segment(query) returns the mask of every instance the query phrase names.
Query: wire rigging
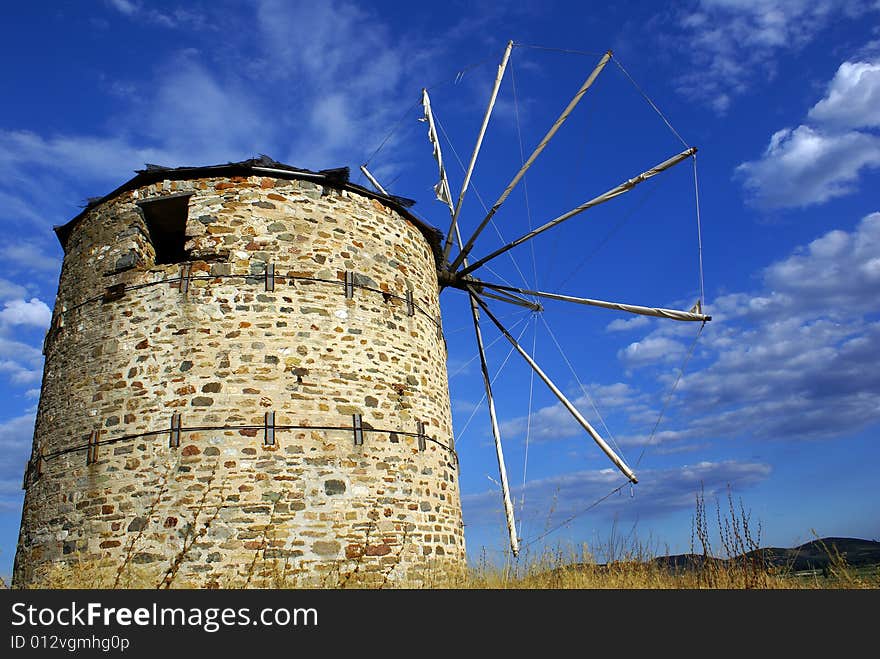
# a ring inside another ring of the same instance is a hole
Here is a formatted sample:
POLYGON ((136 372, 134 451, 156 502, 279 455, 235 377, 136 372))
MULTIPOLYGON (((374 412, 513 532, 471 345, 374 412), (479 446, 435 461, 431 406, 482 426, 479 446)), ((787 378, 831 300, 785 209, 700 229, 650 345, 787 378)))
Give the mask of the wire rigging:
MULTIPOLYGON (((530 368, 530 376, 528 400, 527 423, 524 445, 524 454, 522 484, 520 496, 520 536, 523 535, 524 512, 528 465, 529 449, 532 424, 534 381, 535 373, 530 368)), ((537 337, 537 322, 538 314, 536 313, 531 315, 534 320, 533 327, 532 358, 536 359, 537 337)), ((500 334, 498 338, 502 338, 500 334)))
MULTIPOLYGON (((456 443, 460 442, 462 437, 476 414, 479 410, 486 399, 485 391, 482 396, 472 411, 467 421, 462 429, 458 434, 456 439, 456 443)), ((490 386, 494 384, 512 355, 515 348, 511 347, 501 365, 496 372, 490 382, 490 386)), ((526 324, 519 336, 517 338, 518 341, 525 333, 528 328, 528 324, 526 324)), ((497 338, 501 338, 500 334, 497 338)))
POLYGON ((618 222, 614 224, 590 252, 588 252, 570 272, 557 284, 557 288, 561 288, 567 283, 590 261, 598 254, 601 250, 615 235, 619 231, 624 227, 659 189, 657 186, 652 186, 647 192, 643 194, 637 203, 618 222))
POLYGON ((382 149, 397 130, 413 109, 420 105, 421 101, 421 97, 414 103, 408 107, 372 154, 367 159, 363 164, 365 166, 369 165, 370 163, 382 149))
POLYGON ((591 56, 600 56, 604 54, 603 52, 593 51, 584 51, 580 50, 556 48, 530 44, 524 44, 515 42, 514 47, 562 53, 569 54, 573 54, 591 56))
MULTIPOLYGON (((485 58, 458 70, 453 78, 446 78, 424 88, 431 91, 450 83, 458 84, 465 74, 470 71, 484 65, 496 58, 494 55, 485 58)), ((393 135, 399 128, 410 112, 421 104, 421 95, 411 106, 410 105, 395 123, 391 129, 379 145, 362 165, 366 166, 370 163, 382 149, 393 135)), ((359 178, 363 178, 362 172, 359 178)))
POLYGON ((696 153, 693 156, 693 165, 695 196, 696 217, 698 246, 699 280, 700 301, 701 307, 705 302, 703 264, 702 251, 703 253, 700 207, 700 200, 698 180, 696 153))
MULTIPOLYGON (((463 371, 479 357, 479 353, 473 356, 466 362, 457 368, 456 371, 448 375, 449 378, 455 377, 463 371)), ((526 321, 528 317, 524 311, 519 313, 523 316, 511 326, 512 330, 516 328, 521 324, 526 321)), ((503 335, 499 335, 486 345, 485 348, 487 350, 503 338, 503 335)))
MULTIPOLYGON (((462 171, 465 171, 464 164, 456 150, 443 125, 439 118, 435 117, 435 121, 440 129, 443 135, 451 149, 462 171)), ((527 280, 514 256, 511 253, 510 259, 523 282, 528 286, 527 280)), ((488 208, 485 203, 482 197, 479 193, 475 182, 471 182, 471 186, 485 212, 488 212, 488 208)), ((490 223, 503 244, 506 240, 494 220, 490 223)))
POLYGON ((700 326, 698 331, 688 350, 684 359, 678 371, 677 376, 665 397, 663 405, 649 437, 645 443, 636 462, 636 468, 639 466, 649 446, 653 444, 654 437, 672 399, 674 393, 696 348, 698 342, 706 323, 704 321, 700 326))
MULTIPOLYGON (((522 485, 520 496, 520 536, 523 535, 524 514, 530 440, 531 436, 534 393, 535 370, 530 369, 526 435, 524 440, 522 485)), ((526 160, 523 142, 518 97, 513 59, 512 57, 509 63, 514 103, 514 113, 520 157, 520 166, 524 166, 526 160)), ((531 206, 528 191, 528 178, 525 174, 522 180, 524 200, 528 230, 531 231, 533 227, 531 212, 531 206)), ((537 264, 534 243, 530 241, 530 253, 535 288, 539 288, 537 264)), ((537 351, 537 315, 534 315, 533 340, 531 357, 535 360, 537 351)), ((488 211, 484 204, 484 213, 488 211)))
POLYGON ((556 525, 547 529, 540 534, 522 543, 523 548, 529 547, 539 541, 558 530, 566 526, 579 517, 585 514, 612 496, 631 483, 627 481, 614 488, 606 494, 597 499, 585 508, 571 515, 556 525))
POLYGON ((594 412, 601 423, 610 441, 627 464, 629 461, 623 451, 617 443, 610 429, 607 425, 603 416, 599 411, 589 390, 581 381, 577 373, 561 346, 555 335, 543 315, 542 319, 547 330, 557 349, 577 382, 579 389, 587 398, 594 412))
MULTIPOLYGON (((515 75, 512 58, 509 64, 514 100, 514 112, 518 141, 521 162, 521 166, 525 164, 525 157, 520 118, 519 106, 515 75)), ((528 189, 527 175, 524 175, 522 181, 528 231, 531 232, 533 227, 528 189)), ((539 289, 539 283, 534 242, 529 241, 530 248, 535 289, 539 289)), ((484 204, 484 211, 488 212, 484 204)))
POLYGON ((679 141, 687 148, 689 145, 682 137, 667 118, 660 110, 657 106, 636 82, 629 73, 623 66, 617 58, 612 55, 612 59, 614 62, 645 100, 654 110, 679 141))

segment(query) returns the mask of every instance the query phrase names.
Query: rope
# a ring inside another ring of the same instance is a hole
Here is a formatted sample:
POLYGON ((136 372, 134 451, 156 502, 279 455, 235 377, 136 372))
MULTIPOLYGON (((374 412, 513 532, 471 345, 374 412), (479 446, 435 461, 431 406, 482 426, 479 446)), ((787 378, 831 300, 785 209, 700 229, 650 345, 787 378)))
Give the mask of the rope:
POLYGON ((637 469, 645 454, 647 449, 652 443, 656 432, 663 418, 674 393, 695 350, 696 346, 705 326, 705 320, 700 326, 696 336, 691 344, 687 354, 680 368, 677 376, 672 386, 666 396, 660 413, 655 423, 648 440, 644 445, 635 465, 637 469))
MULTIPOLYGON (((524 447, 524 456, 522 486, 520 501, 520 537, 523 535, 524 511, 529 451, 533 402, 533 393, 535 372, 530 368, 529 401, 527 415, 527 426, 524 447)), ((532 358, 535 360, 537 340, 537 314, 533 314, 534 321, 532 358)))
MULTIPOLYGON (((427 86, 424 88, 430 91, 450 83, 457 84, 467 72, 484 65, 488 62, 498 58, 496 55, 492 55, 467 66, 457 71, 455 76, 450 79, 445 78, 441 81, 427 86)), ((393 126, 386 136, 375 150, 363 164, 365 167, 372 161, 398 129, 412 109, 420 105, 422 101, 420 95, 416 102, 409 106, 403 114, 393 126)), ((359 177, 363 177, 362 171, 359 177)))
POLYGON ((675 136, 686 148, 690 146, 681 136, 671 124, 670 122, 650 98, 635 81, 629 73, 617 59, 616 57, 612 56, 612 59, 618 67, 630 81, 636 89, 654 110, 663 121, 669 129, 675 136))
POLYGON ((540 50, 570 54, 593 56, 601 56, 605 54, 604 52, 592 51, 585 51, 569 49, 555 48, 529 44, 514 43, 514 47, 527 48, 529 49, 540 50))
MULTIPOLYGON (((693 355, 698 341, 705 326, 705 322, 703 322, 689 349, 680 369, 677 377, 666 397, 663 407, 653 428, 648 441, 644 446, 635 464, 635 468, 639 467, 648 447, 652 442, 655 434, 670 402, 673 394, 679 383, 690 360, 693 355)), ((631 483, 626 481, 595 501, 585 508, 571 515, 560 523, 526 542, 522 546, 527 547, 569 524, 575 519, 588 512, 631 483)))
POLYGON ((612 433, 598 409, 588 389, 583 385, 571 363, 564 352, 560 344, 556 338, 545 318, 542 315, 542 319, 557 349, 573 375, 580 389, 587 397, 594 412, 599 419, 610 441, 624 460, 624 462, 629 462, 626 457, 623 451, 617 443, 612 433))
MULTIPOLYGON (((456 440, 456 446, 460 444, 462 436, 466 431, 474 417, 486 398, 485 391, 482 396, 472 411, 467 421, 462 429, 458 434, 458 438, 456 440)), ((511 346, 510 350, 490 382, 490 386, 494 384, 497 379, 500 375, 503 369, 509 360, 516 347, 511 346)), ((518 343, 528 328, 527 323, 523 330, 517 338, 518 343)))
MULTIPOLYGON (((473 324, 472 322, 468 325, 460 326, 453 329, 445 329, 444 333, 448 335, 468 330, 468 329, 473 330, 473 324)), ((524 309, 519 309, 503 316, 499 316, 499 320, 508 320, 512 318, 520 316, 525 313, 524 309)), ((514 325, 514 327, 520 324, 526 318, 520 318, 514 325)), ((500 337, 496 337, 492 344, 497 341, 500 337)), ((476 355, 475 357, 471 359, 476 359, 476 355)))
POLYGON ((523 547, 528 547, 554 532, 566 526, 578 517, 588 512, 621 490, 630 483, 627 481, 613 489, 605 495, 599 498, 585 508, 573 514, 558 524, 546 530, 542 533, 527 541, 522 544, 523 547))
MULTIPOLYGON (((477 354, 473 356, 453 373, 448 375, 449 379, 456 376, 463 371, 480 356, 478 352, 477 354)), ((487 350, 503 338, 505 338, 500 334, 484 347, 484 350, 487 350)), ((522 317, 511 326, 511 329, 514 329, 526 320, 528 320, 524 310, 522 313, 522 317)))
POLYGON ((695 194, 696 217, 697 227, 698 249, 699 273, 699 277, 700 301, 701 305, 705 303, 704 290, 703 260, 702 255, 703 248, 702 247, 700 204, 696 154, 693 154, 693 161, 694 182, 695 194))
POLYGON ((497 50, 496 53, 476 62, 466 66, 456 72, 456 75, 451 79, 446 78, 438 82, 425 87, 429 92, 443 86, 451 83, 456 84, 461 81, 463 77, 467 72, 491 62, 497 62, 498 59, 497 50))
POLYGON ((557 286, 559 290, 578 273, 582 267, 590 261, 614 236, 618 231, 624 227, 658 190, 659 186, 652 186, 639 200, 632 209, 615 224, 596 245, 594 249, 583 257, 581 260, 557 286))
MULTIPOLYGON (((525 499, 532 420, 535 370, 530 369, 530 376, 526 434, 524 442, 524 450, 522 484, 520 500, 520 536, 523 535, 524 514, 525 499)), ((512 57, 509 63, 514 103, 514 112, 521 163, 522 167, 525 162, 525 158, 521 127, 519 107, 513 59, 512 57)), ((527 183, 527 178, 524 174, 522 181, 528 231, 531 232, 533 227, 527 183)), ((530 253, 535 288, 539 289, 537 266, 534 241, 530 241, 530 253)), ((534 318, 532 358, 535 359, 537 343, 537 314, 534 318)))
MULTIPOLYGON (((511 74, 511 79, 513 91, 515 118, 521 162, 521 166, 525 164, 525 159, 520 120, 518 98, 514 70, 512 58, 509 64, 511 74)), ((533 228, 527 182, 527 178, 524 174, 522 181, 528 228, 529 233, 533 228)), ((534 241, 529 241, 533 270, 535 290, 539 290, 537 268, 534 241)))
MULTIPOLYGON (((439 119, 435 117, 435 120, 452 151, 462 171, 466 171, 462 161, 453 144, 439 119)), ((528 283, 523 273, 513 255, 511 253, 510 259, 527 289, 528 283)), ((471 187, 476 195, 481 206, 483 207, 484 211, 488 213, 488 208, 478 191, 476 184, 472 180, 471 187)), ((507 242, 494 220, 490 222, 503 245, 507 242)), ((533 301, 537 302, 533 297, 533 301)))
MULTIPOLYGON (((395 133, 411 111, 421 103, 421 97, 415 103, 408 107, 402 116, 398 120, 386 136, 375 150, 363 164, 366 167, 375 157, 385 145, 392 136, 395 133)), ((360 176, 363 177, 363 173, 361 172, 360 176)))

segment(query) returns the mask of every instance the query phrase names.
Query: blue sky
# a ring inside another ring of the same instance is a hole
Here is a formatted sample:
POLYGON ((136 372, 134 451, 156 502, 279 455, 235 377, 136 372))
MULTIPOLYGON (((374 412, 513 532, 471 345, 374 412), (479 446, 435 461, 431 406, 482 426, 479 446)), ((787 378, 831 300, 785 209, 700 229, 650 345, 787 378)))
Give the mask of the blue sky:
MULTIPOLYGON (((878 422, 880 418, 880 199, 880 3, 839 0, 700 0, 676 3, 448 2, 444 4, 256 1, 187 3, 112 0, 6 6, 0 32, 0 217, 6 238, 0 246, 0 573, 10 572, 20 517, 22 473, 30 448, 42 368, 41 345, 56 290, 62 253, 50 228, 75 216, 87 198, 107 194, 146 162, 168 165, 216 164, 265 154, 299 167, 313 169, 365 163, 392 192, 417 199, 416 214, 446 231, 449 212, 430 192, 437 175, 417 103, 423 85, 430 89, 454 196, 464 176, 457 161, 470 155, 498 61, 509 38, 517 42, 461 216, 466 237, 520 166, 522 149, 528 154, 605 51, 611 49, 639 88, 612 61, 475 246, 478 257, 684 149, 640 93, 644 90, 698 155, 706 310, 712 316, 658 425, 668 393, 696 335, 697 326, 553 303, 539 316, 497 303, 492 306, 553 378, 637 469, 641 482, 582 512, 623 480, 551 395, 489 325, 485 329, 496 394, 521 537, 532 553, 546 545, 601 541, 615 528, 681 551, 688 549, 695 492, 703 487, 709 502, 731 490, 762 524, 764 543, 790 546, 820 534, 880 538, 878 422)), ((491 263, 482 278, 588 297, 688 309, 700 291, 693 167, 688 161, 491 263)), ((506 544, 496 465, 465 297, 447 290, 443 306, 469 553, 499 558, 506 544)))

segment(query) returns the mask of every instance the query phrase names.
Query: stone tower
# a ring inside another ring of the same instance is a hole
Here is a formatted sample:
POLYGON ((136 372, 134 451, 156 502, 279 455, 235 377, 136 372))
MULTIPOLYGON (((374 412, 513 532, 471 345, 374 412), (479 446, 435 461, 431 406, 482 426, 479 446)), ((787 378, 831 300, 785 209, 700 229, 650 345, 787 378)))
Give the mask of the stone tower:
POLYGON ((162 582, 221 586, 252 581, 269 570, 295 576, 298 584, 320 583, 329 574, 364 574, 389 582, 416 583, 430 568, 462 566, 464 556, 457 460, 453 442, 437 279, 439 234, 407 211, 408 200, 376 194, 349 182, 347 168, 310 173, 264 158, 210 167, 167 168, 150 166, 55 231, 65 251, 53 320, 44 345, 45 364, 14 573, 16 586, 38 585, 58 562, 95 568, 110 579, 125 565, 147 574, 147 587, 162 582))

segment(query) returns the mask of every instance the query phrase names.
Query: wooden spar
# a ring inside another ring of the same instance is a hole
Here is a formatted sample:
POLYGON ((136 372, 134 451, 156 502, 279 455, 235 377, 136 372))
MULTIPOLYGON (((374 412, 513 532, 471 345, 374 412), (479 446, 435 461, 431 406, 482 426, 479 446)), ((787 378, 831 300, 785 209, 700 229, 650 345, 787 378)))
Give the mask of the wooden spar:
POLYGON ((369 171, 365 164, 360 166, 360 169, 365 176, 376 189, 380 193, 387 196, 388 195, 387 191, 383 188, 369 171))
MULTIPOLYGON (((584 298, 574 296, 531 290, 510 286, 496 284, 468 278, 466 282, 481 287, 508 293, 515 293, 597 307, 627 312, 640 315, 659 317, 680 321, 695 321, 706 322, 711 321, 712 317, 701 313, 660 308, 656 308, 584 298)), ((483 290, 484 295, 488 294, 483 290)))
MULTIPOLYGON (((494 441, 500 476, 503 502, 511 549, 514 556, 518 556, 519 548, 513 506, 510 493, 499 427, 491 387, 491 380, 489 376, 479 319, 479 309, 473 292, 467 291, 479 354, 494 441)), ((452 223, 452 228, 459 248, 461 248, 462 240, 456 223, 452 223)))
POLYGON ((486 360, 479 320, 478 310, 474 301, 475 295, 472 291, 468 293, 471 301, 472 314, 477 341, 484 386, 488 405, 500 476, 503 502, 511 549, 514 556, 518 554, 519 548, 512 502, 509 487, 499 428, 491 386, 491 382, 486 360))
POLYGON ((577 215, 591 208, 606 202, 627 192, 639 184, 670 168, 696 153, 696 147, 691 147, 633 178, 628 180, 535 229, 468 266, 463 267, 457 274, 463 276, 473 271, 496 257, 577 215))
POLYGON ((477 238, 531 166, 580 101, 610 59, 612 55, 610 49, 602 58, 565 109, 511 181, 476 229, 449 268, 451 272, 462 264, 465 258, 471 250, 477 238))
POLYGON ((543 311, 543 307, 539 304, 513 294, 505 292, 491 292, 484 289, 480 292, 484 297, 488 297, 499 301, 527 308, 535 312, 543 311))
POLYGON ((490 119, 513 46, 512 39, 507 45, 497 71, 496 77, 489 101, 477 139, 454 210, 450 227, 443 250, 442 263, 447 264, 452 244, 452 226, 457 224, 464 197, 470 181, 487 127, 490 119))
POLYGON ((557 398, 622 473, 633 483, 638 482, 634 473, 626 464, 613 450, 577 409, 541 369, 538 365, 519 344, 516 340, 503 326, 488 308, 484 301, 480 298, 472 287, 468 286, 468 290, 484 312, 542 380, 557 398))

